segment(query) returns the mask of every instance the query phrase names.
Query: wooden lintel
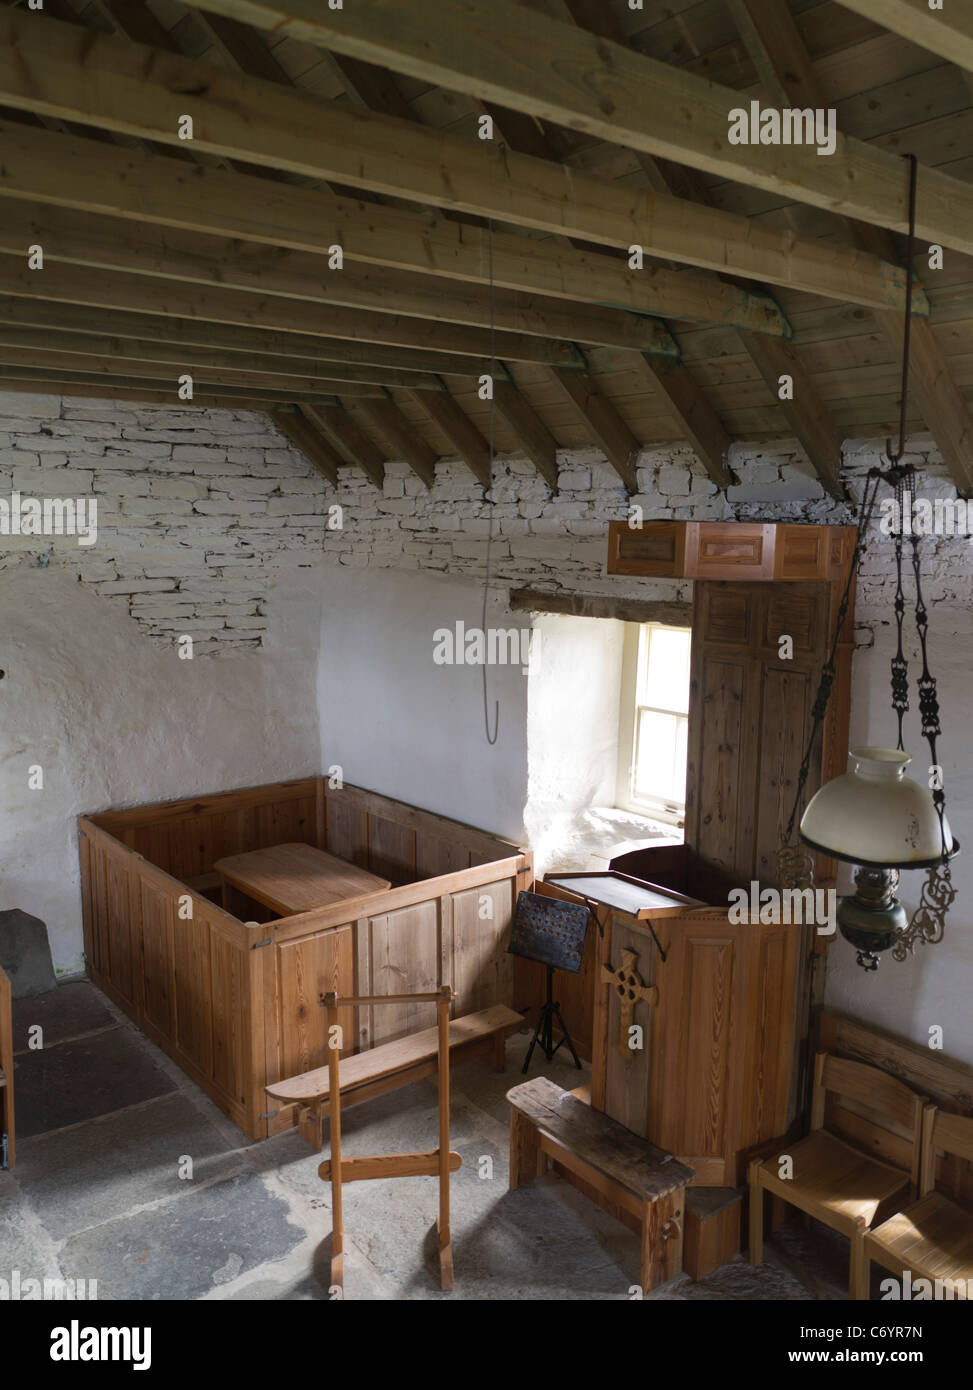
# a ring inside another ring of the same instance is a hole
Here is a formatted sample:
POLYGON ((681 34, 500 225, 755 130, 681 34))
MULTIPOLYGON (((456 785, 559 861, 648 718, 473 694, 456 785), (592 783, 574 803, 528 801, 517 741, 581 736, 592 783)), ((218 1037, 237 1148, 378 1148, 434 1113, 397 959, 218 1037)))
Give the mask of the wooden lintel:
POLYGON ((692 619, 692 603, 673 600, 643 600, 612 596, 551 592, 528 588, 521 588, 510 591, 509 604, 512 611, 524 611, 610 619, 635 623, 657 622, 671 626, 690 627, 692 619))

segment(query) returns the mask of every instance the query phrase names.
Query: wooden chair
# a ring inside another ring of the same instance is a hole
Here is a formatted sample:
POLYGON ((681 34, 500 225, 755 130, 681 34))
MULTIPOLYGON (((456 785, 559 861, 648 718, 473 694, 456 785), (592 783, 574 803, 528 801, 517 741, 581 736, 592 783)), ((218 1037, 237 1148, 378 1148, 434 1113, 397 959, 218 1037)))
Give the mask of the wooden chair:
POLYGON ((941 1291, 948 1280, 949 1296, 967 1299, 973 1286, 973 1215, 935 1188, 937 1149, 957 1160, 954 1171, 955 1195, 961 1196, 962 1164, 973 1162, 973 1119, 949 1114, 929 1105, 924 1118, 919 1199, 865 1234, 858 1287, 852 1289, 852 1298, 868 1300, 870 1285, 870 1263, 872 1259, 901 1279, 908 1270, 912 1279, 923 1278, 931 1282, 934 1294, 938 1280, 941 1291))
POLYGON ((768 1159, 754 1159, 750 1166, 750 1263, 761 1264, 763 1254, 763 1193, 773 1194, 851 1239, 850 1293, 852 1298, 861 1284, 864 1255, 863 1237, 870 1226, 896 1211, 904 1199, 917 1194, 922 1138, 922 1117, 926 1101, 900 1081, 876 1067, 821 1052, 816 1057, 810 1134, 768 1159), (867 1155, 825 1129, 826 1098, 829 1092, 868 1107, 908 1130, 912 1138, 912 1164, 908 1173, 867 1155), (792 1160, 792 1177, 779 1176, 780 1160, 787 1154, 792 1160))

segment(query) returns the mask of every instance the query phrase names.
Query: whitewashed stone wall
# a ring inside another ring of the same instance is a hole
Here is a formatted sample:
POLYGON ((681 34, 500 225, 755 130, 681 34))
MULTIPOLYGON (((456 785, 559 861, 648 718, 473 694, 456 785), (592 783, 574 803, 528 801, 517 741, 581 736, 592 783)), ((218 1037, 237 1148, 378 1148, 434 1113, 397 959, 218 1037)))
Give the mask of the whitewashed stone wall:
POLYGON ((266 599, 276 569, 321 553, 327 484, 305 458, 291 447, 266 416, 245 412, 184 410, 0 393, 0 495, 97 498, 98 542, 83 547, 72 537, 0 537, 0 571, 26 565, 54 565, 74 570, 81 581, 126 610, 146 635, 164 644, 185 633, 193 636, 196 655, 260 647, 267 628, 266 599))
MULTIPOLYGON (((277 569, 323 558, 345 566, 420 570, 480 579, 485 571, 491 504, 461 462, 440 464, 435 486, 427 490, 404 463, 390 463, 381 495, 357 469, 344 469, 337 490, 330 486, 264 415, 0 393, 0 496, 92 496, 98 499, 98 544, 82 548, 71 538, 0 537, 0 570, 21 565, 64 566, 128 613, 146 635, 166 644, 185 633, 193 636, 197 654, 227 654, 261 645, 267 626, 265 598, 277 569), (329 507, 341 506, 341 529, 329 529, 329 507)), ((595 449, 562 453, 559 490, 554 496, 523 457, 498 459, 491 554, 492 583, 499 589, 524 584, 561 590, 687 598, 690 587, 605 576, 605 525, 638 504, 645 519, 763 519, 849 522, 849 508, 826 497, 795 443, 785 441, 772 447, 735 446, 731 461, 741 482, 721 495, 686 448, 646 450, 639 460, 640 493, 628 500, 616 476, 595 449)), ((968 546, 935 546, 926 597, 944 609, 970 593, 973 570, 968 546)), ((859 617, 883 619, 891 548, 884 544, 867 559, 859 587, 859 617)), ((881 459, 881 441, 856 442, 845 449, 845 474, 856 496, 866 469, 881 459)), ((928 438, 913 440, 916 461, 929 471, 934 492, 950 492, 944 469, 928 438)))

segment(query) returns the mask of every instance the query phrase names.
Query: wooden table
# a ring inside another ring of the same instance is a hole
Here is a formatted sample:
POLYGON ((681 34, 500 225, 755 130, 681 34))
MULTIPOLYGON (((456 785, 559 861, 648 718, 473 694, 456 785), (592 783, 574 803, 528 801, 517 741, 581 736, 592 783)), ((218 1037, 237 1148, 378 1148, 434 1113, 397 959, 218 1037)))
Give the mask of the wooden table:
POLYGON ((304 843, 287 843, 218 860, 213 867, 221 876, 224 888, 229 885, 283 916, 300 913, 348 899, 386 890, 391 886, 391 882, 330 854, 304 843))

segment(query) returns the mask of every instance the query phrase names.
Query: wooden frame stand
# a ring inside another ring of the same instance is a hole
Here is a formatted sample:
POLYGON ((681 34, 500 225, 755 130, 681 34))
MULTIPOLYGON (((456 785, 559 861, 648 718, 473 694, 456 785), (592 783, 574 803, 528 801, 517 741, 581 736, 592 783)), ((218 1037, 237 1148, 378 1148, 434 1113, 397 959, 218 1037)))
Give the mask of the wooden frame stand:
POLYGON ((453 1270, 450 1229, 450 1200, 449 1175, 462 1165, 461 1155, 450 1151, 449 1092, 449 1009, 455 992, 447 985, 434 992, 401 995, 341 997, 343 1008, 386 1003, 436 1003, 438 1034, 438 1089, 439 1143, 436 1149, 424 1152, 359 1156, 342 1159, 340 1122, 341 1108, 338 1033, 338 995, 334 990, 326 993, 323 999, 327 1012, 330 1083, 329 1108, 331 1157, 319 1166, 319 1176, 332 1184, 333 1237, 331 1265, 331 1286, 344 1289, 342 1182, 392 1177, 439 1176, 439 1201, 437 1228, 441 1289, 446 1292, 453 1289, 453 1270))

